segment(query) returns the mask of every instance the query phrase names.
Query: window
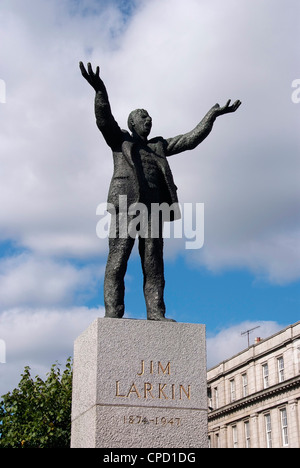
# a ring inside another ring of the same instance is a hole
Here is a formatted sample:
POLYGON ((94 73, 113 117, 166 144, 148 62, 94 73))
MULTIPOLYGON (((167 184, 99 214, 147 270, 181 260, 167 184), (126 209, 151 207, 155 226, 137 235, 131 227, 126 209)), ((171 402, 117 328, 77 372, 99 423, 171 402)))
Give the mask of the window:
POLYGON ((209 386, 208 388, 207 394, 208 398, 208 406, 211 411, 213 409, 212 394, 211 389, 209 386))
POLYGON ((236 397, 235 386, 235 380, 233 379, 231 380, 230 381, 230 394, 231 402, 235 401, 236 397))
POLYGON ((244 424, 245 440, 245 447, 247 448, 251 448, 250 437, 250 423, 249 421, 245 421, 244 424))
POLYGON ((269 375, 268 364, 264 364, 262 367, 263 373, 263 388, 265 389, 269 387, 269 375))
POLYGON ((248 383, 247 374, 245 373, 246 374, 242 374, 242 381, 243 393, 243 397, 249 396, 248 395, 248 383))
POLYGON ((282 439, 283 446, 288 446, 289 443, 288 438, 288 428, 287 413, 286 408, 284 408, 280 410, 281 419, 281 423, 282 439))
POLYGON ((218 387, 214 388, 214 394, 215 408, 218 409, 219 407, 219 401, 218 392, 218 388, 216 388, 218 387))
POLYGON ((284 380, 284 361, 283 357, 279 357, 277 360, 278 368, 278 380, 279 382, 283 382, 284 380))
POLYGON ((233 444, 233 448, 238 448, 238 444, 237 431, 237 426, 235 425, 236 426, 232 426, 232 430, 233 444))
POLYGON ((266 436, 267 448, 272 448, 272 434, 271 421, 271 417, 270 413, 266 414, 265 415, 265 424, 266 436))
POLYGON ((215 448, 220 448, 220 440, 219 435, 220 434, 216 433, 215 444, 215 448))

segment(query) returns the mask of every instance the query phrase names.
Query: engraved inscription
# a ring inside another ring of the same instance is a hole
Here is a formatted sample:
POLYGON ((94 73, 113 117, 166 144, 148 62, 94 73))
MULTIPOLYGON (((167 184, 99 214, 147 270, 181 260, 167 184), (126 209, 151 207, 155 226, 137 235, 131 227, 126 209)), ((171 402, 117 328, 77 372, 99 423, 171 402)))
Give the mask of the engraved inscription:
MULTIPOLYGON (((164 369, 161 361, 158 361, 157 368, 157 373, 159 374, 161 373, 170 375, 171 371, 170 370, 170 364, 172 363, 168 362, 164 369)), ((140 372, 137 373, 138 376, 140 376, 144 375, 145 371, 145 362, 143 359, 141 362, 141 368, 140 372)), ((153 361, 150 361, 149 370, 150 375, 154 374, 154 365, 153 361)))
MULTIPOLYGON (((191 385, 184 384, 164 383, 160 382, 155 384, 148 381, 140 382, 140 380, 132 382, 129 386, 117 380, 115 390, 115 396, 119 398, 132 398, 143 399, 176 400, 191 399, 191 385)), ((148 365, 142 359, 137 374, 138 378, 145 375, 147 372, 150 376, 155 373, 164 376, 171 376, 171 361, 163 364, 160 360, 156 363, 150 361, 148 365)))
POLYGON ((123 423, 126 424, 131 424, 131 425, 135 424, 139 425, 140 424, 153 424, 157 426, 170 426, 179 427, 181 424, 181 418, 173 417, 156 417, 148 418, 144 416, 140 415, 131 415, 129 416, 124 416, 123 419, 123 423))

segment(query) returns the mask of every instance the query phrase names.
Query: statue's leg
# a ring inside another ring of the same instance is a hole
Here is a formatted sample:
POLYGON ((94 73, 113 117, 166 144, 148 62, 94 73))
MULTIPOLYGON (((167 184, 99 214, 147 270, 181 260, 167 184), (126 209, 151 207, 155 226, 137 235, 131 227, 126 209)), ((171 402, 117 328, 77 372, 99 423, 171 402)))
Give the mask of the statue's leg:
POLYGON ((165 318, 165 311, 166 311, 164 299, 164 289, 165 285, 163 255, 163 239, 161 235, 159 238, 139 238, 139 249, 144 277, 144 292, 147 310, 147 320, 168 321, 172 321, 174 320, 165 318))
POLYGON ((124 298, 125 290, 124 279, 127 268, 127 264, 134 244, 134 239, 128 236, 127 238, 121 238, 117 237, 113 238, 109 238, 109 252, 106 267, 104 282, 104 292, 105 314, 106 317, 117 318, 123 317, 124 313, 124 298))

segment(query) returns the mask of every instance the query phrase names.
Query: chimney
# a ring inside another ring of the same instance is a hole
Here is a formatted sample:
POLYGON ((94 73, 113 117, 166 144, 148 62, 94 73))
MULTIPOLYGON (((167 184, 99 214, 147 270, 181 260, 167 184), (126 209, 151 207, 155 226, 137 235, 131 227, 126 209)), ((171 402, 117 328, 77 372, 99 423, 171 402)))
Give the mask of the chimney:
POLYGON ((256 344, 262 341, 262 338, 260 337, 256 337, 255 340, 255 344, 256 344))

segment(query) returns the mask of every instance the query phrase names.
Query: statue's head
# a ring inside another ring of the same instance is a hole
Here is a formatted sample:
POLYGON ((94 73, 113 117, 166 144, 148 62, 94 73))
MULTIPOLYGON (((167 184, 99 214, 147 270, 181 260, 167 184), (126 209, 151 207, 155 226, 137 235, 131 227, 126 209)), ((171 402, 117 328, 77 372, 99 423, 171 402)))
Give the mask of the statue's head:
POLYGON ((137 109, 133 111, 129 114, 128 121, 128 127, 133 134, 135 133, 139 136, 143 138, 147 138, 151 131, 152 125, 152 119, 146 110, 142 109, 137 109))

